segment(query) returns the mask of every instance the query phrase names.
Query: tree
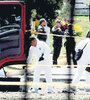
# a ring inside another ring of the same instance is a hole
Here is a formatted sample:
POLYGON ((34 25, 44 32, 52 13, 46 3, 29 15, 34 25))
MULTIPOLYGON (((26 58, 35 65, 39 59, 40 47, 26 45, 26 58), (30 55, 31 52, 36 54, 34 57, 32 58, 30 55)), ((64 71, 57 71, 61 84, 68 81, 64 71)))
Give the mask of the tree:
POLYGON ((68 19, 70 15, 70 3, 66 2, 65 4, 64 2, 64 5, 60 13, 60 18, 67 18, 68 19))
POLYGON ((56 16, 55 11, 62 8, 63 2, 63 0, 27 0, 27 4, 26 2, 27 6, 27 9, 28 7, 27 12, 29 15, 29 17, 31 17, 30 14, 31 16, 31 11, 32 9, 36 9, 37 15, 36 17, 38 17, 38 15, 43 16, 41 17, 45 18, 48 22, 50 26, 53 20, 54 18, 55 20, 56 16), (28 13, 28 11, 29 11, 29 12, 28 13))

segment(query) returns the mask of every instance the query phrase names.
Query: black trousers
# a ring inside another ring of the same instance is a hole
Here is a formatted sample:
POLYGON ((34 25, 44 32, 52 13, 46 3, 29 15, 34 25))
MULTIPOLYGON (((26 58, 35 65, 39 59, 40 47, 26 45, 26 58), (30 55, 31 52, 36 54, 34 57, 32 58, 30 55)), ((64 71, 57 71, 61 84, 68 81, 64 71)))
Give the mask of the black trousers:
POLYGON ((53 64, 57 64, 57 60, 60 54, 61 49, 62 45, 59 43, 56 44, 55 42, 53 45, 54 49, 53 47, 53 64), (59 44, 59 45, 58 46, 58 44, 59 44))
POLYGON ((76 65, 77 65, 77 63, 75 59, 75 52, 76 54, 75 49, 75 44, 71 45, 66 44, 66 51, 67 61, 68 65, 71 65, 71 59, 73 60, 73 64, 76 65), (72 58, 71 57, 72 54, 72 58))

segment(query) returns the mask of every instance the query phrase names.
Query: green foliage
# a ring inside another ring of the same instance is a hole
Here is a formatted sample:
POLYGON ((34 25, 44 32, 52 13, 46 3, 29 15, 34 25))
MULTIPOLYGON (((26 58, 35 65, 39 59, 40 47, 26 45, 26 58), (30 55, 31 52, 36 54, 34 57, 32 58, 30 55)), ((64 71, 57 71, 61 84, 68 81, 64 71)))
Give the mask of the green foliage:
POLYGON ((56 25, 56 21, 54 20, 53 19, 52 26, 55 26, 56 25))
POLYGON ((88 7, 90 4, 90 0, 88 0, 83 3, 88 7))
MULTIPOLYGON (((29 11, 31 12, 32 9, 36 9, 36 14, 37 12, 36 17, 36 19, 39 15, 44 18, 48 21, 48 22, 50 26, 54 18, 55 19, 57 17, 55 13, 55 12, 57 9, 61 9, 63 4, 63 0, 28 0, 27 4, 28 4, 29 11)), ((35 16, 34 15, 34 17, 35 17, 35 16)))
POLYGON ((36 10, 37 9, 32 9, 31 13, 33 14, 31 15, 33 19, 34 18, 35 18, 37 13, 36 10))
POLYGON ((73 28, 76 32, 78 36, 81 36, 83 32, 83 30, 79 24, 77 23, 76 22, 73 26, 73 28))
POLYGON ((70 4, 68 3, 64 3, 63 7, 61 11, 60 16, 61 20, 63 18, 65 18, 70 15, 70 4))

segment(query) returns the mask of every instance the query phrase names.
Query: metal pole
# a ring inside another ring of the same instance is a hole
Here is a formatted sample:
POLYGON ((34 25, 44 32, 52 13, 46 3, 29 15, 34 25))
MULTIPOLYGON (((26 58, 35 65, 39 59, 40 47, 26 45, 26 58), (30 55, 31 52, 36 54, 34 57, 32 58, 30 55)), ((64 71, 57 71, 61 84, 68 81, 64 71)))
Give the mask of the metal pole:
POLYGON ((27 100, 27 94, 28 90, 27 81, 27 63, 26 66, 23 66, 24 72, 24 82, 26 83, 23 87, 23 91, 22 91, 24 94, 24 98, 21 99, 23 100, 27 100))
MULTIPOLYGON (((73 19, 74 15, 75 4, 75 0, 70 0, 71 9, 70 10, 70 24, 71 24, 69 29, 70 35, 71 37, 73 34, 73 28, 72 30, 73 26, 74 18, 73 19)), ((71 94, 70 90, 71 86, 69 82, 68 91, 68 100, 71 100, 71 94)), ((71 68, 71 66, 68 71, 68 72, 70 75, 69 74, 69 79, 71 79, 71 75, 70 77, 72 71, 71 68)))
POLYGON ((70 5, 71 3, 71 7, 70 18, 70 22, 72 26, 74 19, 73 21, 74 17, 73 19, 74 15, 75 4, 75 0, 71 0, 70 5))

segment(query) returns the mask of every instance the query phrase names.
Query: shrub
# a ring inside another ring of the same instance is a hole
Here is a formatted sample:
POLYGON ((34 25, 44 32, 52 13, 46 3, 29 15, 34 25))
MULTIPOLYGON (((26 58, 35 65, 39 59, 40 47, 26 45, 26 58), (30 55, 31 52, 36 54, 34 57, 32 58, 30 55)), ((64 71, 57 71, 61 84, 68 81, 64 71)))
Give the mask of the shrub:
POLYGON ((80 26, 80 24, 79 26, 76 22, 73 26, 73 29, 76 31, 77 35, 81 36, 83 32, 82 28, 80 26))

